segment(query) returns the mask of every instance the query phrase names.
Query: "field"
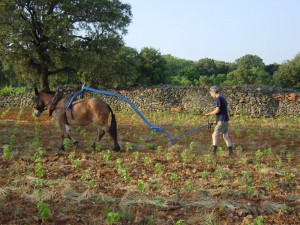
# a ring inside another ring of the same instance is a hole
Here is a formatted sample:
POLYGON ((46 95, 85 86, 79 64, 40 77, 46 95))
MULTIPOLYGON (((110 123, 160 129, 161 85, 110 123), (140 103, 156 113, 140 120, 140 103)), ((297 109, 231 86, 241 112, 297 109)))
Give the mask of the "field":
MULTIPOLYGON (((0 108, 0 224, 161 224, 180 224, 300 224, 300 143, 300 118, 249 118, 245 116, 232 116, 230 124, 230 137, 234 146, 234 157, 228 157, 224 142, 219 136, 218 156, 210 155, 212 130, 204 129, 181 138, 172 146, 164 134, 152 132, 132 110, 115 112, 118 123, 118 131, 122 152, 116 153, 112 151, 113 143, 106 135, 101 142, 96 144, 95 151, 90 148, 96 136, 95 127, 81 127, 74 130, 74 135, 83 144, 77 148, 65 140, 65 151, 59 151, 60 137, 58 128, 48 116, 46 111, 40 118, 32 118, 32 108, 0 108)), ((182 113, 154 112, 143 112, 146 118, 151 122, 170 132, 174 136, 207 123, 207 118, 201 115, 182 113)))

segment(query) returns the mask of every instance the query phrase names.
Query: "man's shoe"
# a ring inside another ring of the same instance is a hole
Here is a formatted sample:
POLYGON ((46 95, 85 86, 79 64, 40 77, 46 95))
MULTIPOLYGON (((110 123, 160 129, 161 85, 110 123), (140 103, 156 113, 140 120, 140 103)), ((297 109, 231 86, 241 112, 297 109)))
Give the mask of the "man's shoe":
POLYGON ((213 146, 213 149, 212 154, 215 155, 217 154, 217 146, 213 146))
POLYGON ((229 146, 228 148, 229 156, 233 156, 233 150, 232 146, 229 146))

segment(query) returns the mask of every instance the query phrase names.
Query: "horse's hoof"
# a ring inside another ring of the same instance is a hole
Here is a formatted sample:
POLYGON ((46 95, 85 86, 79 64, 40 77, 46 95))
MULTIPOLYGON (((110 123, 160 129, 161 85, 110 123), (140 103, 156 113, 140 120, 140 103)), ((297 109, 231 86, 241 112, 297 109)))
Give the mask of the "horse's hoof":
POLYGON ((113 151, 118 152, 120 151, 120 146, 115 146, 117 147, 114 147, 113 151))
POLYGON ((65 149, 63 144, 59 149, 59 150, 64 151, 65 149))

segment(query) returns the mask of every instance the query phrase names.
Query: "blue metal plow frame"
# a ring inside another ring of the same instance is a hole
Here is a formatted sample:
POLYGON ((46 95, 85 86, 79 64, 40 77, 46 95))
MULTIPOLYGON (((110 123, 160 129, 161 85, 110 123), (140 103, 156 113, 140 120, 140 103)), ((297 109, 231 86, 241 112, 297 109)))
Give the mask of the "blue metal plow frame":
POLYGON ((67 110, 71 110, 72 104, 72 102, 76 99, 78 95, 83 95, 84 91, 88 91, 92 92, 106 95, 110 96, 114 96, 120 98, 124 101, 127 102, 140 117, 147 125, 153 132, 158 132, 166 134, 171 143, 175 145, 174 140, 178 139, 183 136, 199 130, 203 129, 207 127, 210 128, 213 123, 208 122, 207 124, 185 132, 181 134, 174 137, 171 136, 169 132, 161 128, 156 125, 151 124, 144 116, 129 99, 124 96, 120 94, 91 88, 87 86, 83 85, 81 90, 74 94, 70 100, 67 106, 67 110))

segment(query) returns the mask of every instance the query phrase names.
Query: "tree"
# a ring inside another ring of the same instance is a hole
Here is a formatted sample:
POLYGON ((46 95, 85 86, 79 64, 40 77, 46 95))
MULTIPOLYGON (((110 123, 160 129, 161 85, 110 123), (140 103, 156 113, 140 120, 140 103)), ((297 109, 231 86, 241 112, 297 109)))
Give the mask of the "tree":
POLYGON ((194 65, 194 61, 190 60, 181 59, 173 56, 169 54, 163 56, 166 62, 166 66, 167 72, 169 77, 174 76, 182 69, 185 67, 189 67, 194 65))
POLYGON ((166 61, 159 51, 155 49, 146 47, 141 50, 141 51, 139 55, 140 61, 140 72, 141 76, 138 78, 137 83, 139 85, 153 85, 165 83, 167 79, 166 61))
POLYGON ((244 56, 236 60, 236 61, 238 68, 249 69, 254 68, 263 69, 265 65, 260 57, 255 55, 248 54, 244 56))
POLYGON ((195 63, 195 67, 200 75, 210 76, 214 74, 218 74, 217 67, 214 59, 205 58, 200 60, 195 63))
POLYGON ((282 87, 289 88, 300 88, 300 54, 298 54, 293 60, 283 63, 274 74, 273 76, 275 84, 282 87))
POLYGON ((128 47, 123 47, 120 52, 116 55, 114 70, 114 74, 111 75, 116 78, 115 80, 114 78, 114 83, 112 86, 116 88, 121 88, 133 86, 135 85, 136 81, 140 76, 139 70, 140 66, 140 63, 139 54, 136 49, 135 49, 128 47))
POLYGON ((74 1, 64 0, 1 0, 0 5, 0 57, 4 60, 15 66, 17 75, 27 75, 30 79, 36 83, 39 89, 49 89, 48 77, 55 74, 69 75, 78 73, 83 77, 91 78, 99 68, 99 65, 95 65, 95 59, 107 62, 107 57, 113 55, 122 45, 122 35, 127 32, 126 28, 131 21, 131 9, 130 5, 121 3, 119 0, 78 0, 74 1), (85 68, 93 68, 88 70, 85 68))

